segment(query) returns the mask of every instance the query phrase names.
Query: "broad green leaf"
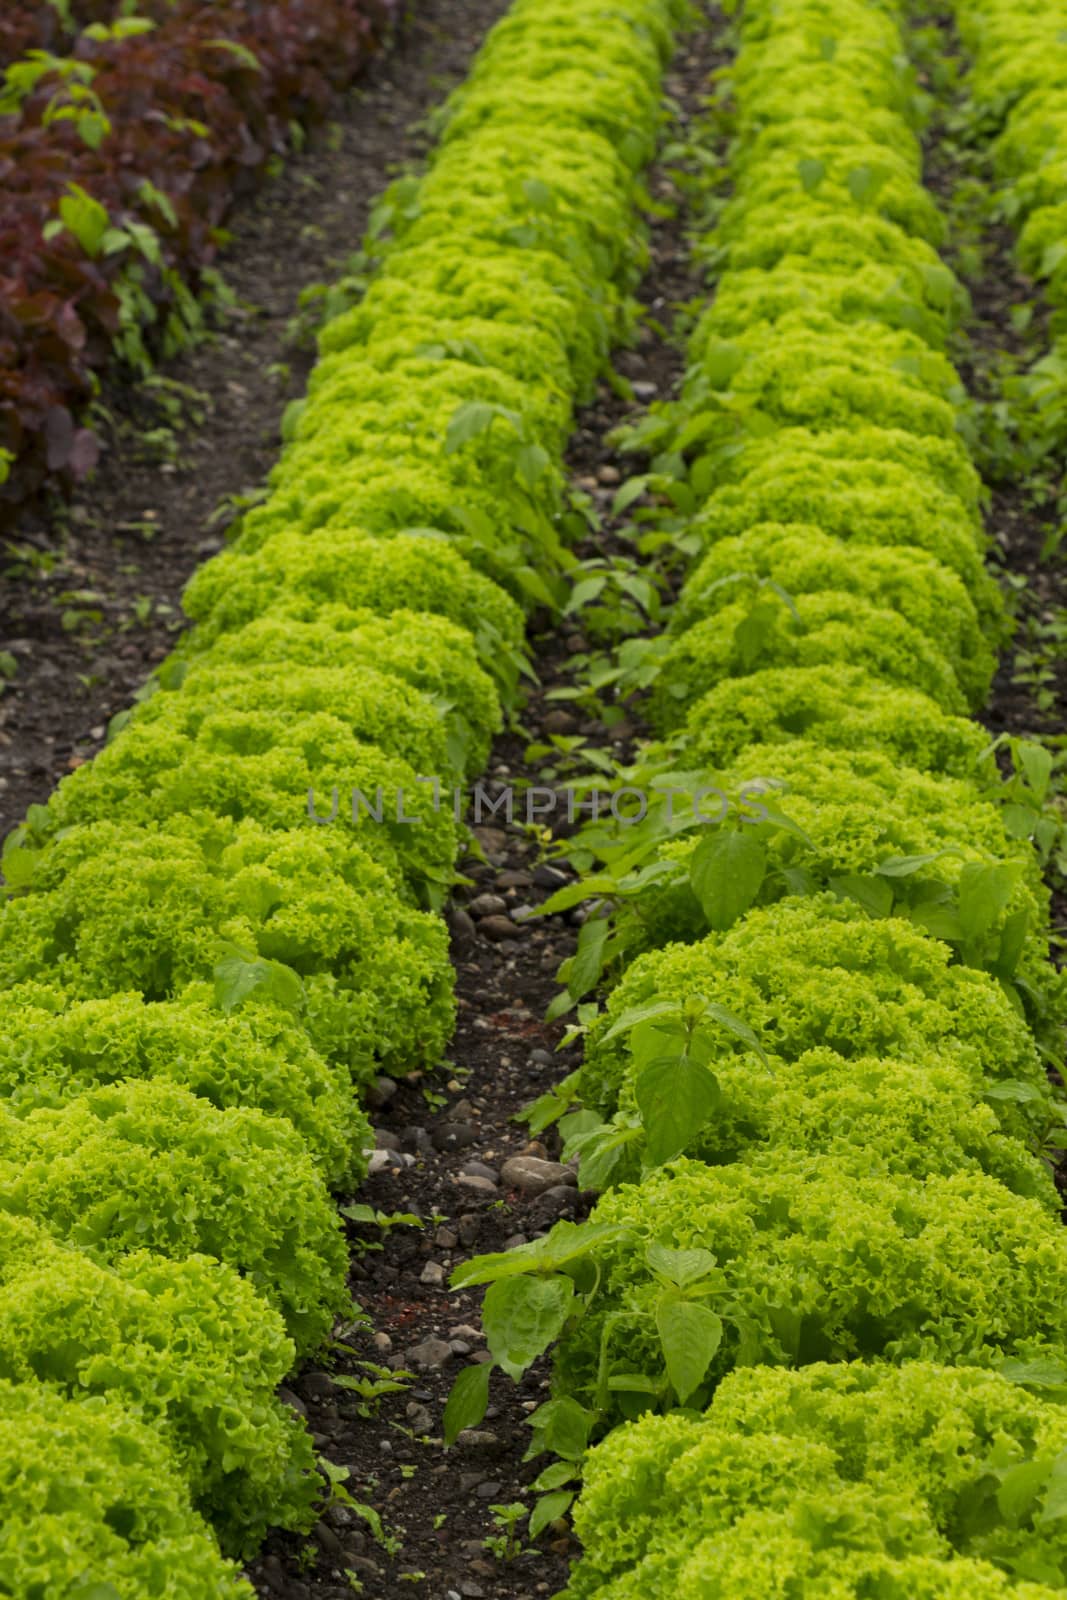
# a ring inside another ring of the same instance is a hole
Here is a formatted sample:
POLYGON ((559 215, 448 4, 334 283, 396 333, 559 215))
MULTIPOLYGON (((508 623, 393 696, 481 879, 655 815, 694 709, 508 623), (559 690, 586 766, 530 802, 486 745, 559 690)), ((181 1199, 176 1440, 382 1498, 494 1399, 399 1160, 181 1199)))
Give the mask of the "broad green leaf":
POLYGON ((575 1498, 573 1491, 558 1491, 541 1495, 530 1514, 528 1525, 528 1538, 535 1539, 545 1527, 565 1514, 575 1498))
POLYGON ((825 164, 820 158, 803 158, 797 162, 797 170, 802 186, 806 192, 811 193, 819 186, 825 176, 826 170, 825 164))
POLYGON ((721 1320, 709 1307, 668 1294, 661 1298, 656 1310, 656 1323, 670 1381, 679 1399, 683 1405, 702 1382, 709 1366, 720 1345, 723 1329, 721 1320))
POLYGON ((574 1297, 574 1281, 566 1275, 513 1277, 499 1280, 490 1285, 484 1300, 482 1318, 489 1349, 494 1359, 511 1378, 518 1380, 527 1368, 559 1335, 571 1310, 574 1297))
POLYGON ((716 1265, 716 1258, 712 1252, 703 1248, 675 1249, 656 1243, 650 1243, 646 1250, 646 1261, 653 1271, 667 1278, 681 1289, 707 1276, 716 1265))
POLYGON ((856 874, 848 874, 830 879, 829 885, 833 892, 858 904, 872 916, 880 918, 889 916, 893 907, 894 894, 890 883, 879 877, 856 874))
POLYGON ((456 1268, 450 1279, 453 1288, 458 1289, 532 1272, 555 1272, 586 1255, 597 1245, 614 1241, 624 1236, 628 1230, 620 1225, 588 1222, 576 1223, 564 1221, 556 1224, 546 1237, 508 1251, 497 1252, 476 1257, 456 1268))
POLYGON ((561 1460, 551 1464, 540 1473, 531 1486, 535 1491, 544 1492, 557 1489, 573 1481, 578 1471, 573 1460, 561 1460))
POLYGON ((571 1397, 565 1396, 544 1403, 526 1419, 528 1424, 536 1431, 538 1449, 546 1450, 571 1462, 579 1460, 585 1452, 597 1413, 582 1406, 571 1397))
POLYGON ((599 980, 605 961, 605 947, 610 931, 610 923, 602 917, 594 917, 585 922, 579 931, 577 951, 570 959, 567 969, 567 988, 573 999, 580 999, 592 989, 599 980))
POLYGON ((302 981, 296 972, 279 962, 253 956, 230 946, 213 970, 215 1001, 227 1015, 254 993, 273 999, 290 1009, 295 1009, 302 1001, 304 992, 302 981))
POLYGON ((752 905, 758 894, 766 871, 766 851, 752 831, 730 828, 717 830, 701 840, 691 858, 689 870, 690 883, 711 929, 725 932, 752 905))
POLYGON ((640 1023, 679 1012, 678 1002, 665 1000, 629 1008, 622 1013, 602 1037, 602 1042, 606 1042, 621 1033, 631 1030, 640 1023))
POLYGON ((1017 1463, 1003 1472, 996 1497, 998 1507, 1011 1526, 1018 1526, 1020 1522, 1029 1519, 1033 1506, 1048 1480, 1048 1464, 1032 1459, 1017 1463))
POLYGON ((469 1365, 459 1373, 450 1392, 444 1411, 443 1424, 444 1439, 446 1446, 452 1445, 460 1432, 467 1428, 474 1427, 484 1418, 488 1406, 489 1386, 491 1363, 486 1362, 469 1365))
POLYGON ((1061 1519, 1067 1516, 1067 1451, 1063 1451, 1057 1457, 1048 1476, 1047 1487, 1042 1506, 1036 1520, 1039 1525, 1044 1525, 1061 1519))
POLYGON ((659 1166, 681 1153, 705 1124, 720 1100, 718 1081, 706 1066, 699 1065, 684 1057, 664 1056, 654 1060, 642 1070, 635 1083, 635 1096, 646 1131, 645 1161, 651 1166, 659 1166))
POLYGON ((72 182, 69 186, 69 193, 60 199, 58 207, 60 219, 63 225, 78 241, 89 256, 94 257, 100 253, 104 237, 110 225, 110 220, 106 208, 78 184, 72 182))
POLYGON ((1039 803, 1044 802, 1051 776, 1053 761, 1051 753, 1044 745, 1032 740, 1020 740, 1017 748, 1018 756, 1028 783, 1039 803))
POLYGON ((981 939, 987 933, 1010 899, 1021 872, 1021 866, 1015 862, 991 864, 968 863, 961 872, 959 884, 959 916, 965 938, 970 941, 981 939))
POLYGON ((484 401, 471 401, 460 406, 452 416, 447 429, 444 449, 446 455, 452 454, 474 439, 488 432, 496 418, 504 414, 503 408, 484 401))
POLYGON ((857 204, 864 205, 875 199, 887 180, 889 174, 885 169, 873 167, 868 164, 862 164, 849 171, 846 178, 846 183, 850 194, 857 204))
POLYGON ((924 855, 889 857, 878 864, 874 870, 878 875, 889 878, 913 876, 926 867, 942 858, 946 852, 941 852, 924 855))
POLYGON ((1007 1359, 996 1369, 1001 1377, 1022 1386, 1038 1388, 1058 1388, 1067 1385, 1067 1365, 1053 1357, 1036 1357, 1030 1360, 1020 1359, 1007 1359))

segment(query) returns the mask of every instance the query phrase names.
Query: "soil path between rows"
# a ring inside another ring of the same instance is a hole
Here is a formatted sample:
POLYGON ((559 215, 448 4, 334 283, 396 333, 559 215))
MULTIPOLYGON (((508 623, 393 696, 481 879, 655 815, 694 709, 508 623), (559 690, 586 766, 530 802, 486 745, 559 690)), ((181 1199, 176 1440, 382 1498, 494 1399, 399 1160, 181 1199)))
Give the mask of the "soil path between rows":
MULTIPOLYGON (((552 1525, 528 1548, 519 1523, 517 1550, 503 1557, 493 1508, 536 1501, 529 1485, 548 1461, 525 1462, 529 1414, 548 1397, 548 1362, 538 1362, 518 1385, 495 1375, 486 1419, 446 1453, 441 1442, 443 1405, 457 1373, 470 1361, 488 1358, 479 1318, 481 1290, 449 1293, 449 1273, 467 1257, 537 1238, 561 1218, 583 1218, 593 1197, 579 1192, 573 1170, 559 1166, 553 1136, 530 1143, 514 1115, 577 1064, 576 1050, 556 1051, 564 1025, 543 1023, 560 961, 573 952, 581 912, 528 920, 526 914, 568 879, 521 827, 490 825, 475 829, 484 857, 460 864, 469 881, 449 908, 460 1020, 450 1053, 452 1076, 380 1081, 372 1116, 380 1149, 357 1200, 384 1213, 417 1213, 424 1226, 354 1227, 352 1289, 370 1324, 347 1333, 326 1363, 295 1378, 290 1398, 306 1415, 324 1456, 349 1472, 346 1488, 382 1517, 385 1546, 359 1514, 341 1503, 329 1508, 309 1541, 275 1537, 249 1573, 261 1596, 288 1600, 340 1600, 356 1586, 376 1600, 539 1600, 560 1590, 577 1547, 563 1522, 552 1525), (362 1361, 410 1374, 403 1391, 365 1405, 347 1383, 369 1375, 362 1361), (524 1156, 521 1182, 507 1162, 524 1156)), ((604 528, 576 552, 582 558, 623 549, 610 509, 617 483, 635 469, 605 441, 611 429, 677 389, 684 353, 645 325, 635 348, 616 355, 615 369, 632 382, 635 399, 628 403, 602 383, 596 402, 580 415, 567 462, 574 484, 593 498, 604 528)), ((496 740, 485 785, 490 796, 547 780, 525 757, 527 743, 546 743, 551 733, 580 735, 584 744, 627 761, 639 728, 624 722, 608 728, 550 697, 554 688, 573 682, 572 663, 589 648, 579 617, 532 639, 538 685, 521 713, 522 728, 496 740)), ((639 295, 650 321, 661 328, 702 289, 690 263, 681 214, 653 222, 649 270, 639 295)), ((684 40, 665 87, 679 109, 677 134, 699 113, 718 56, 715 32, 706 26, 684 40)), ((649 177, 654 199, 677 199, 659 167, 649 177)), ((560 791, 557 819, 568 809, 560 791)))

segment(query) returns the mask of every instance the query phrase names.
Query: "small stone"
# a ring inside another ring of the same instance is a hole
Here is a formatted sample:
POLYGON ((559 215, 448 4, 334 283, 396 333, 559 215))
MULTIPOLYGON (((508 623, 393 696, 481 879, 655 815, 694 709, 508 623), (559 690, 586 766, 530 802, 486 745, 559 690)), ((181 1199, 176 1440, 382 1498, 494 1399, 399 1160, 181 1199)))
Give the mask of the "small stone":
POLYGON ((473 1353, 471 1360, 474 1364, 483 1364, 492 1362, 493 1358, 491 1354, 488 1350, 481 1350, 473 1353))
POLYGON ((307 1413, 305 1405, 298 1395, 286 1387, 280 1387, 277 1391, 278 1398, 285 1404, 302 1416, 306 1417, 307 1413))
POLYGON ((372 1109, 379 1109, 395 1096, 398 1086, 394 1080, 386 1076, 379 1076, 372 1085, 367 1088, 365 1095, 366 1104, 372 1109))
POLYGON ((459 1485, 461 1493, 468 1493, 479 1486, 483 1480, 484 1474, 480 1472, 466 1472, 459 1475, 459 1485))
POLYGON ((393 1347, 393 1342, 391 1337, 386 1333, 382 1331, 376 1331, 372 1338, 372 1342, 376 1350, 383 1354, 389 1353, 393 1347))
MULTIPOLYGON (((458 1227, 461 1243, 468 1248, 472 1247, 477 1241, 480 1230, 480 1219, 477 1213, 467 1213, 460 1216, 458 1223, 458 1227)), ((490 1190, 495 1189, 495 1185, 489 1185, 490 1190)), ((486 1180, 477 1180, 484 1184, 486 1180)))
POLYGON ((483 1177, 495 1184, 499 1181, 499 1174, 495 1169, 478 1160, 468 1160, 462 1166, 461 1173, 465 1175, 483 1177))
POLYGON ((534 879, 532 874, 524 870, 507 870, 500 873, 496 880, 498 888, 504 889, 509 888, 528 888, 533 885, 534 879))
POLYGON ((476 925, 466 910, 461 907, 455 906, 450 909, 448 916, 449 925, 453 936, 459 944, 465 947, 471 945, 476 937, 476 925))
POLYGON ((313 1369, 303 1375, 302 1386, 306 1395, 312 1400, 320 1402, 333 1399, 336 1393, 335 1387, 329 1374, 323 1371, 313 1369))
POLYGON ((554 1064, 556 1059, 551 1052, 540 1048, 530 1051, 530 1061, 540 1066, 550 1066, 554 1064))
POLYGON ((431 1431, 433 1424, 432 1416, 426 1406, 413 1402, 409 1402, 406 1407, 406 1415, 412 1429, 416 1435, 426 1435, 431 1431))
POLYGON ((546 863, 541 863, 534 868, 533 879, 536 886, 550 890, 558 889, 570 881, 566 873, 546 863))
POLYGON ((656 398, 658 392, 656 384, 647 380, 635 380, 632 384, 633 393, 636 398, 644 403, 648 403, 656 398))
POLYGON ((501 1492, 503 1487, 502 1483, 496 1480, 488 1480, 477 1485, 474 1492, 479 1499, 490 1501, 497 1499, 501 1492))
POLYGON ((483 918, 507 913, 507 903, 500 895, 487 892, 479 895, 469 903, 469 910, 472 917, 483 918))
POLYGON ((523 1193, 531 1195, 541 1194, 553 1186, 565 1184, 576 1186, 577 1180, 571 1169, 560 1163, 545 1160, 532 1156, 523 1155, 512 1158, 503 1164, 501 1176, 504 1185, 517 1188, 523 1193))
POLYGON ((470 1355, 472 1347, 468 1342, 462 1339, 450 1339, 449 1342, 453 1354, 460 1356, 470 1355))
POLYGON ((504 1241, 503 1250, 509 1250, 519 1248, 528 1242, 526 1234, 521 1232, 517 1232, 504 1241))
POLYGON ((439 1263, 431 1260, 426 1262, 420 1275, 420 1282, 425 1285, 433 1287, 440 1287, 444 1284, 446 1276, 445 1268, 439 1263))
POLYGON ((435 1148, 428 1130, 418 1125, 406 1125, 399 1130, 399 1138, 402 1147, 411 1149, 419 1154, 426 1155, 432 1154, 435 1148))
POLYGON ((434 1148, 440 1151, 452 1151, 466 1148, 475 1143, 478 1136, 476 1130, 468 1123, 450 1121, 436 1124, 430 1135, 434 1148))
POLYGON ((334 1531, 325 1521, 319 1521, 313 1531, 314 1535, 324 1552, 335 1561, 341 1561, 346 1558, 343 1544, 334 1531))
POLYGON ((376 1147, 380 1150, 400 1151, 401 1147, 401 1139, 393 1130, 379 1129, 374 1129, 376 1147))
MULTIPOLYGON (((462 1173, 455 1176, 453 1182, 465 1188, 479 1193, 495 1195, 498 1191, 497 1184, 481 1176, 462 1173)), ((473 1240, 464 1239, 461 1230, 461 1238, 465 1244, 471 1244, 473 1240)))
POLYGON ((562 1215, 573 1210, 578 1200, 578 1193, 576 1187, 559 1184, 544 1191, 537 1197, 539 1206, 548 1210, 552 1216, 562 1215))
POLYGON ((444 1365, 450 1360, 452 1353, 450 1346, 446 1341, 432 1337, 407 1350, 405 1360, 408 1365, 420 1370, 431 1370, 444 1365))
POLYGON ((597 476, 600 483, 606 485, 617 485, 621 480, 621 474, 619 469, 609 464, 604 464, 598 469, 597 476))
POLYGON ((415 1157, 405 1152, 388 1149, 376 1149, 371 1153, 368 1163, 368 1174, 373 1175, 385 1170, 394 1170, 400 1168, 409 1168, 415 1166, 415 1157))
POLYGON ((494 942, 501 942, 518 938, 522 936, 522 931, 507 915, 493 915, 483 918, 479 924, 479 931, 487 938, 494 942))
POLYGON ((435 1231, 434 1242, 440 1247, 447 1250, 453 1250, 459 1243, 459 1236, 450 1228, 442 1226, 435 1231))
POLYGON ((457 1444, 470 1449, 487 1449, 497 1446, 499 1442, 497 1435, 487 1430, 471 1429, 462 1430, 457 1437, 457 1444))
POLYGON ((449 1330, 449 1338, 469 1340, 481 1340, 485 1337, 483 1332, 469 1324, 459 1324, 449 1330))
POLYGON ((568 653, 573 654, 581 654, 587 652, 589 647, 588 642, 584 636, 579 633, 568 635, 564 642, 568 653))
POLYGON ((548 712, 542 720, 542 727, 547 734, 568 734, 573 732, 577 725, 577 721, 573 714, 563 708, 555 708, 548 712))

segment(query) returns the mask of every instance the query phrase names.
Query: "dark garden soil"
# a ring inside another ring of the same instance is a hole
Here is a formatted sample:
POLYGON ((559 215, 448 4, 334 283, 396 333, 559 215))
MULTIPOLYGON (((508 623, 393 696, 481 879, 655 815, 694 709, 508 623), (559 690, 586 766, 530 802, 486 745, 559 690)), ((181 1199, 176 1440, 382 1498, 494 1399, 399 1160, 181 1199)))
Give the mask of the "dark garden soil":
MULTIPOLYGON (((572 1168, 559 1165, 552 1135, 531 1143, 514 1114, 578 1064, 575 1050, 555 1051, 564 1025, 543 1023, 558 964, 573 951, 580 912, 528 921, 526 915, 566 880, 566 870, 543 860, 540 846, 518 828, 490 826, 475 830, 487 859, 462 866, 472 883, 458 893, 450 913, 460 1014, 448 1079, 382 1080, 373 1116, 379 1149, 358 1200, 385 1213, 416 1213, 423 1227, 354 1227, 353 1294, 371 1322, 340 1340, 329 1363, 294 1380, 291 1398, 306 1414, 324 1455, 350 1472, 347 1490, 382 1517, 384 1542, 358 1513, 342 1503, 328 1508, 309 1541, 276 1536, 249 1573, 260 1594, 292 1600, 343 1600, 357 1584, 376 1600, 532 1599, 558 1591, 577 1548, 564 1523, 552 1525, 528 1548, 519 1523, 518 1549, 506 1559, 489 1543, 500 1536, 493 1508, 535 1501, 529 1486, 547 1460, 525 1464, 529 1414, 547 1398, 548 1363, 537 1364, 518 1386, 495 1375, 486 1419, 446 1453, 441 1440, 443 1403, 462 1366, 487 1357, 479 1316, 481 1290, 449 1294, 448 1275, 467 1256, 536 1238, 560 1218, 582 1218, 593 1197, 579 1193, 572 1168), (368 1405, 342 1381, 368 1374, 359 1362, 374 1362, 412 1374, 404 1391, 368 1405)), ((613 454, 605 434, 653 398, 670 394, 682 373, 682 353, 645 328, 635 349, 619 354, 615 368, 633 383, 634 402, 619 399, 606 384, 580 419, 569 462, 574 481, 592 495, 605 520, 603 534, 577 553, 586 557, 618 547, 609 511, 615 487, 634 468, 613 454)), ((589 644, 580 633, 553 630, 533 640, 539 685, 522 713, 522 729, 497 741, 485 786, 545 783, 543 774, 524 760, 525 747, 551 733, 579 733, 587 744, 629 759, 636 723, 604 727, 547 698, 553 687, 571 682, 571 663, 589 644)), ((643 301, 651 318, 662 325, 701 289, 689 264, 678 217, 656 223, 643 301)), ((715 58, 713 36, 704 31, 684 48, 667 86, 688 119, 698 111, 715 58)), ((652 194, 670 196, 665 178, 652 174, 652 194)))
POLYGON ((301 391, 311 359, 310 340, 297 347, 287 336, 303 287, 338 280, 363 235, 370 206, 399 169, 426 153, 422 119, 465 74, 488 29, 507 10, 507 0, 418 0, 392 53, 373 61, 365 77, 337 108, 335 122, 260 195, 231 218, 234 241, 221 260, 222 273, 238 300, 210 341, 160 369, 172 387, 109 384, 101 399, 112 420, 101 429, 105 450, 100 470, 70 503, 41 506, 26 514, 0 550, 0 646, 13 660, 0 659, 0 838, 21 819, 29 803, 44 802, 60 776, 97 752, 110 717, 122 708, 170 647, 180 623, 179 595, 192 570, 222 546, 227 506, 260 485, 280 452, 279 422, 287 402, 301 391))

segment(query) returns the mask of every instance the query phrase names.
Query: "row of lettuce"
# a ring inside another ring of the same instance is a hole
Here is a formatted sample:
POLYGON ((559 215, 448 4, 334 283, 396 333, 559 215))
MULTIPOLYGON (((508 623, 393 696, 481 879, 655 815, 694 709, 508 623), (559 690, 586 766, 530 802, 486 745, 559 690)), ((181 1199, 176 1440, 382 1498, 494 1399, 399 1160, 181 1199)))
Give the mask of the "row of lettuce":
POLYGON ((94 466, 98 445, 83 416, 112 361, 137 374, 203 330, 202 294, 219 285, 210 278, 231 209, 311 125, 322 120, 389 36, 402 15, 398 0, 152 0, 140 7, 85 3, 62 20, 67 32, 85 22, 65 50, 35 47, 5 65, 0 102, 0 507, 16 505, 45 482, 67 486, 94 466))
MULTIPOLYGON (((599 959, 619 972, 604 1012, 587 1011, 585 1065, 534 1113, 539 1127, 556 1114, 586 1184, 604 1190, 587 1222, 459 1269, 455 1284, 487 1283, 484 1322, 494 1360, 513 1377, 557 1338, 553 1399, 535 1415, 535 1442, 560 1456, 540 1476, 545 1518, 565 1508, 590 1439, 574 1523, 586 1549, 566 1593, 575 1600, 878 1596, 880 1600, 1063 1594, 1067 1575, 1067 1240, 1044 1146, 1063 1119, 1044 1062, 1061 1058, 1062 985, 1048 960, 1048 901, 1034 847, 1049 761, 1040 747, 1021 744, 1007 807, 984 730, 967 718, 985 699, 1004 622, 1000 594, 983 567, 982 489, 958 430, 962 385, 945 352, 965 299, 937 252, 943 222, 920 177, 921 94, 909 65, 902 6, 851 0, 745 0, 728 85, 732 101, 731 187, 711 240, 718 270, 715 298, 694 331, 681 399, 658 407, 630 440, 651 455, 649 483, 688 475, 701 547, 674 610, 649 707, 659 735, 625 779, 635 795, 702 786, 731 803, 711 830, 692 810, 587 832, 579 845, 602 869, 555 904, 596 899, 567 982, 579 997, 599 959)), ((469 1375, 452 1394, 453 1424, 470 1423, 484 1401, 485 1377, 469 1375)), ((999 15, 1007 38, 1017 7, 976 2, 965 10, 999 15)))
POLYGON ((370 1139, 359 1091, 382 1069, 403 1073, 440 1060, 453 1025, 452 974, 441 907, 452 880, 459 830, 447 799, 435 810, 433 793, 479 770, 517 685, 527 604, 549 595, 568 559, 557 535, 563 445, 575 403, 589 392, 623 319, 642 256, 638 172, 653 150, 675 7, 665 0, 517 0, 449 108, 436 157, 422 182, 401 184, 380 212, 384 259, 361 307, 332 323, 266 500, 234 546, 193 578, 187 608, 199 624, 95 762, 74 772, 7 842, 2 863, 10 892, 0 917, 0 1561, 6 1593, 194 1597, 249 1593, 227 1557, 248 1555, 268 1526, 307 1528, 321 1489, 310 1434, 273 1392, 284 1375, 351 1313, 344 1235, 329 1191, 349 1192, 365 1170, 370 1139))

